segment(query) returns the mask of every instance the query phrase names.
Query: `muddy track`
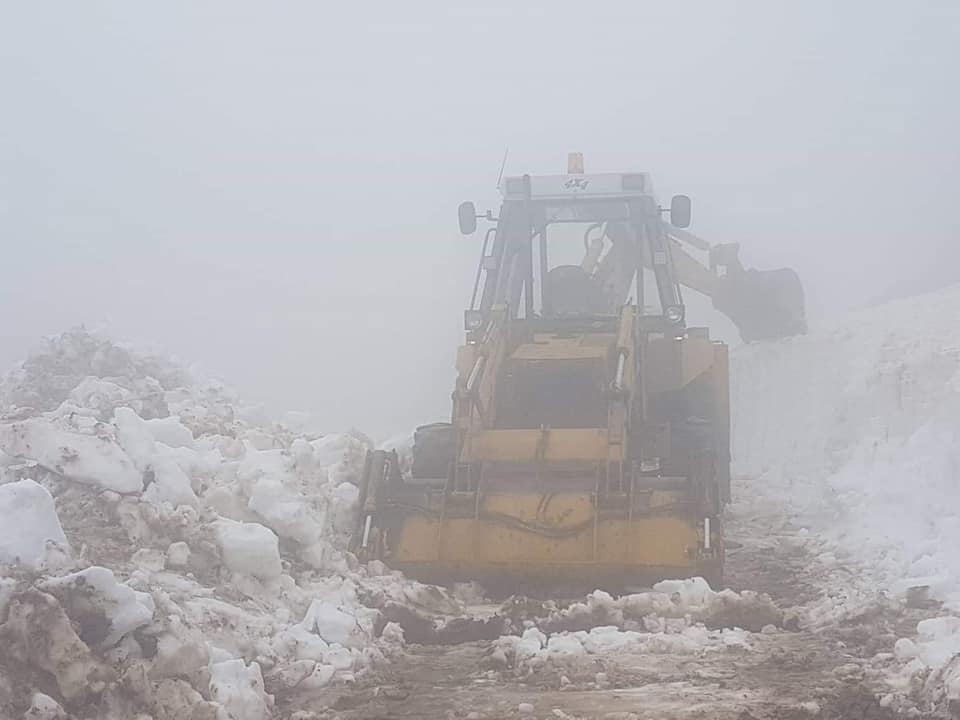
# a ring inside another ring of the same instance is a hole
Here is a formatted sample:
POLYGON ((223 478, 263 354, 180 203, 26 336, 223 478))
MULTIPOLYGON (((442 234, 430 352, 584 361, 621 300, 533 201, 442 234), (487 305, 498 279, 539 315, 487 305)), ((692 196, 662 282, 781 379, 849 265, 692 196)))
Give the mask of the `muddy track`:
POLYGON ((894 620, 881 612, 824 632, 801 631, 794 608, 819 596, 815 564, 797 539, 797 529, 771 515, 758 515, 733 508, 727 526, 734 547, 729 554, 727 584, 735 590, 751 589, 769 594, 786 612, 783 627, 776 632, 750 633, 750 650, 736 647, 690 655, 615 653, 593 656, 570 665, 548 663, 531 671, 489 666, 490 627, 481 639, 464 637, 465 641, 407 645, 407 656, 348 686, 342 686, 277 698, 281 717, 309 717, 351 720, 434 718, 480 720, 519 718, 677 720, 691 718, 743 720, 804 719, 887 720, 898 715, 880 706, 875 694, 883 688, 865 661, 892 642, 894 635, 883 632, 894 620))

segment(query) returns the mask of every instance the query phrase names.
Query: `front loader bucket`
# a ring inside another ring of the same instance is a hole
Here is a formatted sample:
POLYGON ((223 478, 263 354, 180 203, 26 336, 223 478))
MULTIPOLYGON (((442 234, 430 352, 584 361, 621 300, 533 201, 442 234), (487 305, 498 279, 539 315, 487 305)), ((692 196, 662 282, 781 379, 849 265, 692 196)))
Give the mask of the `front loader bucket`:
POLYGON ((806 333, 805 305, 803 289, 797 274, 793 269, 785 268, 771 271, 749 270, 731 272, 722 278, 714 295, 713 302, 716 309, 729 316, 737 326, 744 341, 773 340, 806 333))

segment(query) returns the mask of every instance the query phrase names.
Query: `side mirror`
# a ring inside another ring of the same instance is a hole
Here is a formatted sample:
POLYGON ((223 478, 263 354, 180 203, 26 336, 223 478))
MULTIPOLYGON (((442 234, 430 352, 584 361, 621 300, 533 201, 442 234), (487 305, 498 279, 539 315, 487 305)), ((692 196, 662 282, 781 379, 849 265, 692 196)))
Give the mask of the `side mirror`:
POLYGON ((689 197, 685 195, 674 195, 671 201, 670 210, 670 219, 673 226, 679 228, 685 228, 690 225, 691 213, 691 201, 689 197))
POLYGON ((458 212, 460 232, 465 235, 469 235, 476 231, 477 225, 476 209, 474 203, 470 201, 465 201, 459 205, 458 212))

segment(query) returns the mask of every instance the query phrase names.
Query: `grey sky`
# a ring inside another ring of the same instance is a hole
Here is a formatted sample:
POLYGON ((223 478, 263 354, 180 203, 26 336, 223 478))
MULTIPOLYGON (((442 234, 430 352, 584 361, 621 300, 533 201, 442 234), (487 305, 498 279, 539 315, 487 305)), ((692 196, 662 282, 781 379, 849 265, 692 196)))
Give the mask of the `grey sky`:
POLYGON ((270 407, 314 410, 331 429, 354 425, 382 435, 448 414, 454 352, 478 247, 456 233, 455 205, 464 198, 495 208, 495 177, 505 145, 510 147, 508 173, 562 171, 567 150, 584 151, 588 170, 650 170, 662 196, 684 191, 694 198, 693 230, 714 242, 741 240, 746 263, 763 267, 795 266, 805 281, 813 316, 960 279, 956 199, 960 193, 960 103, 955 88, 960 62, 960 5, 953 2, 371 2, 99 2, 21 3, 0 0, 0 363, 9 367, 40 337, 80 323, 105 324, 113 336, 155 343, 218 374, 270 407))

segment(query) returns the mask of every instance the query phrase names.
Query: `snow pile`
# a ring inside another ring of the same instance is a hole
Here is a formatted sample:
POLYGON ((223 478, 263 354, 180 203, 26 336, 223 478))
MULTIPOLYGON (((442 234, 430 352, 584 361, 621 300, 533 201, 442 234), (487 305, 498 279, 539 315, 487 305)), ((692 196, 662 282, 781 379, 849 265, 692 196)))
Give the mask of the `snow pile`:
POLYGON ((548 665, 570 669, 581 668, 595 658, 609 659, 615 655, 684 655, 697 656, 707 653, 733 649, 747 651, 752 649, 749 639, 750 633, 738 628, 711 630, 701 624, 690 625, 680 621, 663 623, 665 629, 651 632, 622 630, 615 626, 600 626, 585 630, 547 634, 535 626, 528 628, 519 636, 513 635, 503 636, 493 643, 484 661, 484 666, 496 669, 511 669, 523 673, 535 671, 548 665))
POLYGON ((31 479, 0 485, 0 554, 0 564, 18 563, 34 570, 43 569, 48 563, 51 545, 62 552, 70 549, 55 510, 53 498, 47 490, 31 479))
POLYGON ((699 623, 711 628, 738 627, 757 632, 767 625, 779 626, 783 621, 783 614, 767 596, 750 591, 737 592, 727 589, 714 592, 702 577, 684 580, 668 580, 657 583, 652 591, 621 596, 615 599, 606 592, 598 590, 587 596, 585 600, 551 612, 542 619, 536 621, 538 626, 548 632, 563 630, 588 630, 598 626, 609 625, 627 629, 660 630, 668 620, 680 620, 682 626, 699 623))
POLYGON ((109 413, 119 404, 127 404, 143 417, 156 417, 166 415, 164 391, 190 384, 189 375, 173 361, 151 354, 136 353, 80 328, 47 340, 41 351, 35 353, 0 382, 0 411, 14 408, 39 412, 53 410, 69 397, 81 406, 109 413))
POLYGON ((0 383, 0 648, 0 677, 18 678, 10 693, 0 687, 0 716, 19 716, 30 707, 30 717, 126 718, 146 715, 161 720, 185 717, 263 720, 272 716, 276 697, 353 679, 402 651, 403 631, 383 618, 382 607, 427 595, 421 587, 378 565, 361 568, 345 548, 355 520, 358 479, 370 441, 358 433, 322 437, 270 421, 218 382, 196 381, 172 362, 136 353, 78 330, 49 341, 48 347, 0 383))
POLYGON ((604 591, 594 591, 583 601, 523 621, 525 628, 520 635, 503 635, 494 643, 485 663, 493 668, 512 668, 527 673, 548 664, 578 665, 594 656, 608 656, 614 654, 648 654, 694 655, 731 648, 750 650, 749 631, 742 626, 758 631, 783 621, 782 615, 767 597, 750 592, 713 591, 701 577, 687 580, 670 580, 657 583, 651 592, 639 593, 614 598, 604 591))
POLYGON ((657 632, 624 631, 612 626, 599 626, 587 631, 564 632, 547 635, 535 627, 526 629, 521 636, 502 636, 492 647, 486 663, 494 667, 506 667, 529 671, 547 664, 576 665, 592 656, 609 656, 613 654, 661 655, 696 655, 733 648, 750 650, 749 632, 739 629, 710 630, 698 624, 657 632))
MULTIPOLYGON (((934 293, 893 302, 843 317, 839 326, 777 343, 745 346, 734 353, 732 367, 733 444, 735 471, 746 478, 737 492, 741 505, 780 505, 785 515, 808 527, 822 564, 828 567, 855 566, 857 582, 843 581, 810 615, 819 623, 835 620, 871 601, 878 589, 903 602, 913 588, 925 588, 930 598, 944 602, 943 627, 952 627, 960 610, 960 557, 953 551, 960 541, 960 343, 960 329, 954 321, 960 311, 960 286, 934 293)), ((960 647, 960 635, 938 629, 933 639, 930 626, 919 627, 915 654, 901 654, 909 668, 931 671, 941 684, 960 647)))

